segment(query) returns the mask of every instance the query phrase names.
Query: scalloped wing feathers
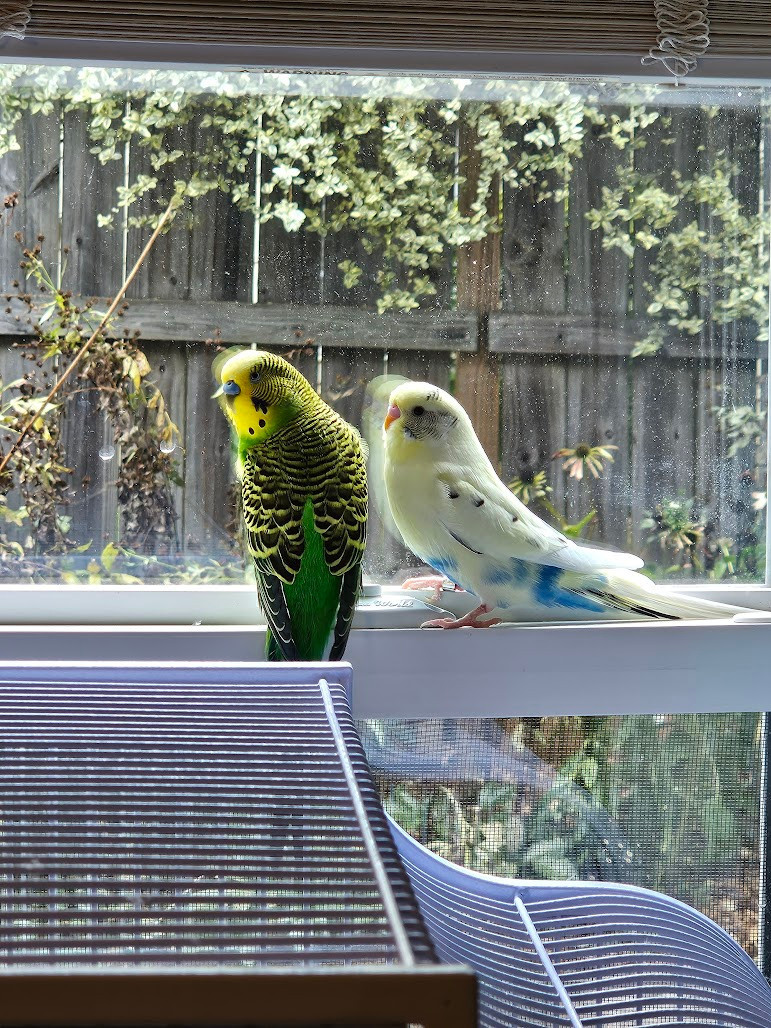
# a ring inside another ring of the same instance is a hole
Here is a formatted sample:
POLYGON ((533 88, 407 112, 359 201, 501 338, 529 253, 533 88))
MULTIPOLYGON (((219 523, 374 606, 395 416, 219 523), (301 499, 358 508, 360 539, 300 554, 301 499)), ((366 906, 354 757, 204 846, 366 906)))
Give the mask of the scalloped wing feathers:
POLYGON ((243 514, 249 546, 257 568, 267 574, 274 574, 283 582, 291 583, 299 571, 304 549, 302 516, 307 499, 312 503, 315 527, 323 541, 326 564, 333 575, 341 576, 361 562, 366 540, 367 498, 365 459, 357 432, 320 401, 318 412, 291 424, 245 454, 242 484, 243 514))
POLYGON ((365 457, 358 433, 321 400, 261 444, 246 451, 242 462, 242 510, 250 552, 254 562, 260 603, 270 631, 268 659, 341 659, 347 643, 361 581, 360 566, 366 541, 367 493, 365 457), (319 540, 321 555, 302 562, 308 548, 316 553, 319 540), (302 592, 288 595, 295 588, 302 592))

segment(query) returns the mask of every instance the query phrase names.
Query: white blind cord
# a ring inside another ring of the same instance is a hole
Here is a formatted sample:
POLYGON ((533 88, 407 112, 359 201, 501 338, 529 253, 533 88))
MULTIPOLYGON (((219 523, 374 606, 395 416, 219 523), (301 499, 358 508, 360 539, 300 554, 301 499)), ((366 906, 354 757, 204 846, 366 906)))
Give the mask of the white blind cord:
POLYGON ((0 36, 9 35, 20 39, 24 37, 25 31, 30 18, 31 0, 0 0, 0 36))
POLYGON ((661 62, 669 73, 676 78, 684 77, 694 68, 699 57, 703 56, 709 45, 708 0, 654 0, 654 9, 658 29, 657 48, 651 48, 648 55, 642 58, 642 63, 647 64, 657 61, 661 62))

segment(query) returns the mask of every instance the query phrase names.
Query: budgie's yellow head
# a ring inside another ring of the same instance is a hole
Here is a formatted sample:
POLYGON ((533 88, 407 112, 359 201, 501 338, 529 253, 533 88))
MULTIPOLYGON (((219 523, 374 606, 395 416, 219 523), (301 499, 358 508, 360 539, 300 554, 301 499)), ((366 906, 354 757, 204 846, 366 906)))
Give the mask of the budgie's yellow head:
POLYGON ((435 386, 424 382, 405 382, 391 392, 384 424, 384 438, 386 451, 392 458, 401 459, 427 451, 437 452, 455 447, 474 434, 467 414, 461 406, 451 395, 435 386))
POLYGON ((216 394, 237 435, 241 449, 263 442, 319 398, 308 382, 289 362, 278 356, 264 351, 247 349, 228 356, 215 370, 221 384, 216 394))

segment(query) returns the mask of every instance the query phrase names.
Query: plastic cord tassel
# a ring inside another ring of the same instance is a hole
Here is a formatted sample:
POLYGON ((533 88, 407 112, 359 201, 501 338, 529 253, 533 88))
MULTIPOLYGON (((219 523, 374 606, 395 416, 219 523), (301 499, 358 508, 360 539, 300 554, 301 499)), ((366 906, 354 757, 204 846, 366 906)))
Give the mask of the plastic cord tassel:
POLYGON ((24 2, 17 0, 0 0, 0 36, 9 35, 20 39, 24 36, 30 17, 31 0, 24 2))
POLYGON ((683 77, 694 68, 698 60, 707 50, 709 42, 708 0, 654 0, 655 13, 658 29, 657 48, 652 48, 643 60, 645 64, 655 61, 661 62, 670 74, 677 78, 683 77))

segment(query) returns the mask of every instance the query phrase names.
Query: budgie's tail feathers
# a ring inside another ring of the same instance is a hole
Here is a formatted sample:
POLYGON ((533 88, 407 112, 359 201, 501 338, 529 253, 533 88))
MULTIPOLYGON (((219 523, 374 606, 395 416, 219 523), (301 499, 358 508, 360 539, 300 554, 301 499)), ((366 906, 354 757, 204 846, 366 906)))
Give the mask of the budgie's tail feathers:
POLYGON ((671 620, 688 619, 709 619, 730 618, 738 614, 745 614, 749 612, 747 608, 666 592, 662 590, 644 576, 631 571, 621 570, 612 570, 602 576, 595 585, 591 585, 585 590, 618 610, 633 615, 671 620))

